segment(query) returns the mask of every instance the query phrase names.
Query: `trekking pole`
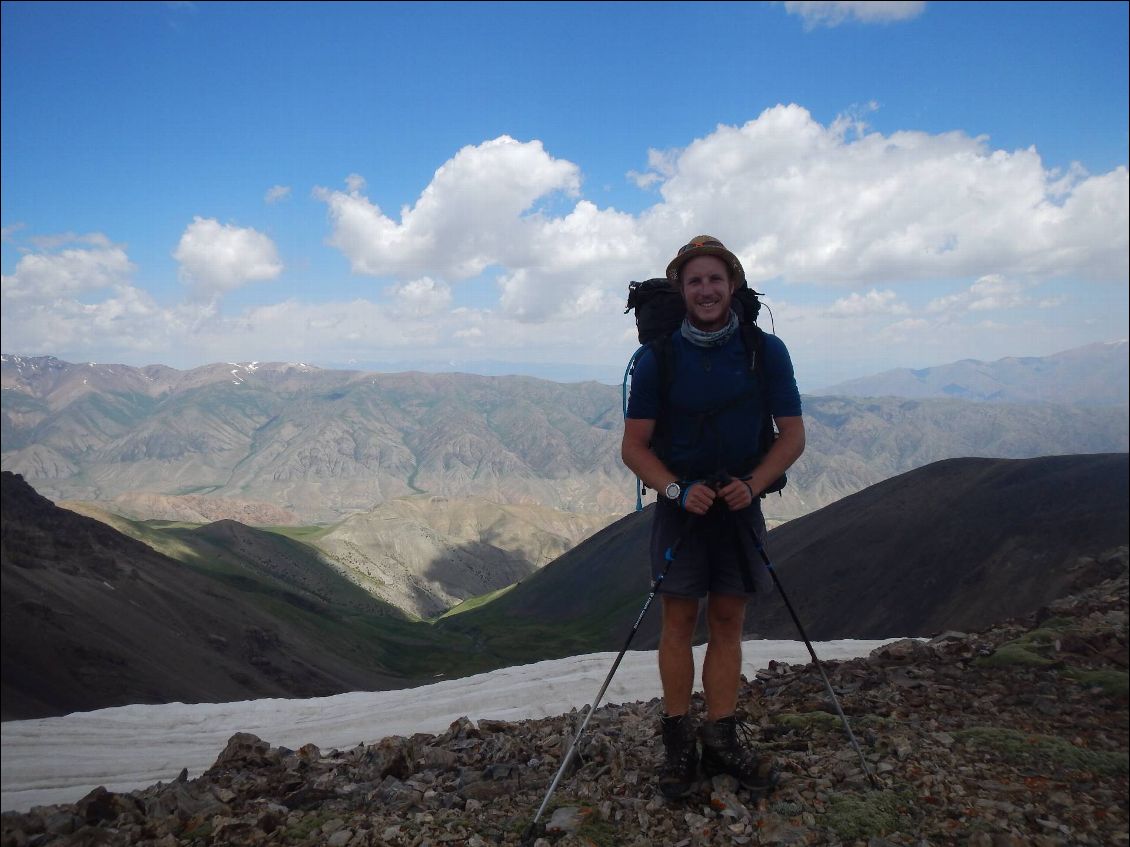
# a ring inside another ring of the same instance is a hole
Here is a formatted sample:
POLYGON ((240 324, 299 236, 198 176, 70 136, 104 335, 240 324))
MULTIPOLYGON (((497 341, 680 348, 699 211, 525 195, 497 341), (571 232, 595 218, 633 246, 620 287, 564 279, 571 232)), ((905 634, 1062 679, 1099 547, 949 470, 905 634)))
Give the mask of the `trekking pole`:
POLYGON ((871 770, 853 733, 847 718, 841 707, 823 667, 815 652, 793 607, 787 596, 772 564, 756 532, 751 529, 750 534, 753 538, 754 544, 787 608, 825 685, 849 739, 859 757, 862 768, 872 787, 877 789, 881 788, 876 777, 871 770))
POLYGON ((683 542, 696 518, 692 513, 687 520, 679 537, 665 552, 665 564, 662 571, 652 584, 650 592, 626 640, 573 739, 553 780, 535 816, 525 831, 521 844, 526 845, 532 844, 538 821, 544 812, 555 790, 574 754, 581 737, 610 683, 653 600, 668 572, 683 542))

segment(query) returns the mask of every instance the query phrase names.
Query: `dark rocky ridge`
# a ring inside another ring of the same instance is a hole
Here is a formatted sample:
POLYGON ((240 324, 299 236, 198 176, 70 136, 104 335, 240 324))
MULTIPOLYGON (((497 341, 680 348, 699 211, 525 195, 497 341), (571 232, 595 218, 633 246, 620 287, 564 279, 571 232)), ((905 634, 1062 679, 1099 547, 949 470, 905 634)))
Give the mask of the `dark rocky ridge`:
MULTIPOLYGON (((811 515, 787 523, 773 532, 769 554, 813 639, 931 636, 945 629, 978 629, 1006 616, 1020 616, 1056 599, 1081 579, 1071 568, 1081 555, 1094 556, 1130 541, 1130 456, 1123 454, 1052 456, 1023 460, 951 459, 886 480, 811 515)), ((750 614, 749 628, 767 637, 786 638, 796 631, 782 604, 767 601, 750 614)))
MULTIPOLYGON (((810 639, 930 636, 947 629, 984 627, 1003 616, 1022 616, 1058 598, 1079 577, 1068 569, 1081 555, 1095 556, 1130 540, 1130 458, 1125 454, 1058 456, 1021 460, 957 459, 938 462, 885 481, 770 531, 767 552, 810 639)), ((484 633, 501 620, 538 622, 563 627, 581 616, 603 633, 593 649, 618 650, 649 589, 648 543, 652 516, 646 511, 628 516, 572 550, 490 604, 441 622, 451 630, 484 633)), ((796 639, 798 630, 776 592, 755 598, 747 615, 746 633, 772 639, 796 639)), ((633 645, 640 650, 657 646, 660 616, 650 614, 642 623, 633 645)))
MULTIPOLYGON (((825 665, 881 788, 870 789, 813 666, 776 664, 743 685, 740 707, 786 775, 777 793, 757 802, 726 777, 702 781, 685 801, 666 802, 656 792, 659 701, 601 706, 588 727, 579 763, 557 787, 537 847, 752 845, 1047 847, 1128 845, 1127 547, 1075 564, 1072 573, 1115 575, 1019 619, 1010 619, 975 634, 947 633, 927 643, 906 640, 879 649, 869 658, 825 665)), ((2 847, 33 845, 330 845, 334 847, 392 847, 518 845, 543 797, 580 714, 515 723, 459 720, 445 734, 383 738, 350 750, 280 749, 251 735, 237 734, 204 775, 119 795, 98 788, 78 803, 3 814, 2 847)))
MULTIPOLYGON (((319 696, 343 691, 402 687, 406 680, 371 653, 355 651, 351 642, 316 638, 317 624, 339 622, 343 611, 316 594, 235 574, 226 583, 175 561, 93 519, 61 509, 40 496, 17 475, 0 473, 0 548, 3 720, 42 717, 129 703, 219 702, 260 697, 319 696)), ((357 590, 371 614, 379 602, 357 590)))

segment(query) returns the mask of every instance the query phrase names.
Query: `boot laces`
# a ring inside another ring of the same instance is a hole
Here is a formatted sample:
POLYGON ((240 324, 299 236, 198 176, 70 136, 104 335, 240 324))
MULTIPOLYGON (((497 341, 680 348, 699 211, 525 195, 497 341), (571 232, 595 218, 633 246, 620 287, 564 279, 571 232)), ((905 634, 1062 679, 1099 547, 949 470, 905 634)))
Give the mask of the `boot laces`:
POLYGON ((759 730, 750 722, 744 718, 735 716, 734 724, 735 728, 735 738, 740 746, 745 750, 750 751, 754 750, 756 745, 759 740, 759 730))
POLYGON ((752 777, 757 774, 762 758, 756 753, 756 744, 758 740, 757 728, 746 720, 735 716, 728 720, 719 721, 717 725, 722 731, 715 740, 720 743, 711 746, 715 754, 728 761, 745 776, 752 777))

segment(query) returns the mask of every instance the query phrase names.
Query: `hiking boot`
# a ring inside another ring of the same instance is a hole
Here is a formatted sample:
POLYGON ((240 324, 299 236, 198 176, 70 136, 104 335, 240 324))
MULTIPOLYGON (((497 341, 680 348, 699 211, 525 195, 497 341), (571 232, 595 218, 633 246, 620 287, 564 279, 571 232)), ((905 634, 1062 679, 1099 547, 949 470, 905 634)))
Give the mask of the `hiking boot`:
POLYGON ((707 721, 701 728, 700 733, 703 744, 702 761, 704 768, 709 775, 726 774, 736 778, 740 785, 758 797, 766 796, 777 784, 779 773, 773 766, 771 758, 758 756, 748 745, 752 733, 745 724, 740 724, 733 715, 716 721, 707 721), (739 728, 746 740, 746 745, 738 738, 739 728))
POLYGON ((661 793, 669 799, 676 799, 688 793, 696 780, 698 764, 698 754, 697 743, 692 720, 688 714, 674 717, 664 717, 661 722, 663 739, 665 750, 665 760, 660 769, 659 786, 661 793))

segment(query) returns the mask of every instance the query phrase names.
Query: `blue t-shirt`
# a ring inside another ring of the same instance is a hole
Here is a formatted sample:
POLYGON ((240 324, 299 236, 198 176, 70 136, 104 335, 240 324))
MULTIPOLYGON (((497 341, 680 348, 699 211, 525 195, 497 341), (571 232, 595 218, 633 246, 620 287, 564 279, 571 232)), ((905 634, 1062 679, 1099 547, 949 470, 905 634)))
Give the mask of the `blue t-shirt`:
POLYGON ((760 441, 764 400, 768 400, 770 414, 776 418, 801 416, 802 410, 791 359, 784 343, 774 335, 764 333, 763 359, 757 375, 749 370, 749 358, 739 330, 722 346, 711 348, 696 347, 677 331, 671 337, 673 379, 665 403, 660 396, 659 362, 652 348, 643 351, 633 371, 627 418, 659 420, 661 407, 665 412, 665 420, 657 425, 657 439, 652 443, 667 467, 684 478, 704 478, 723 470, 733 476, 747 476, 760 458, 760 441), (768 381, 765 391, 757 382, 760 375, 768 381))

